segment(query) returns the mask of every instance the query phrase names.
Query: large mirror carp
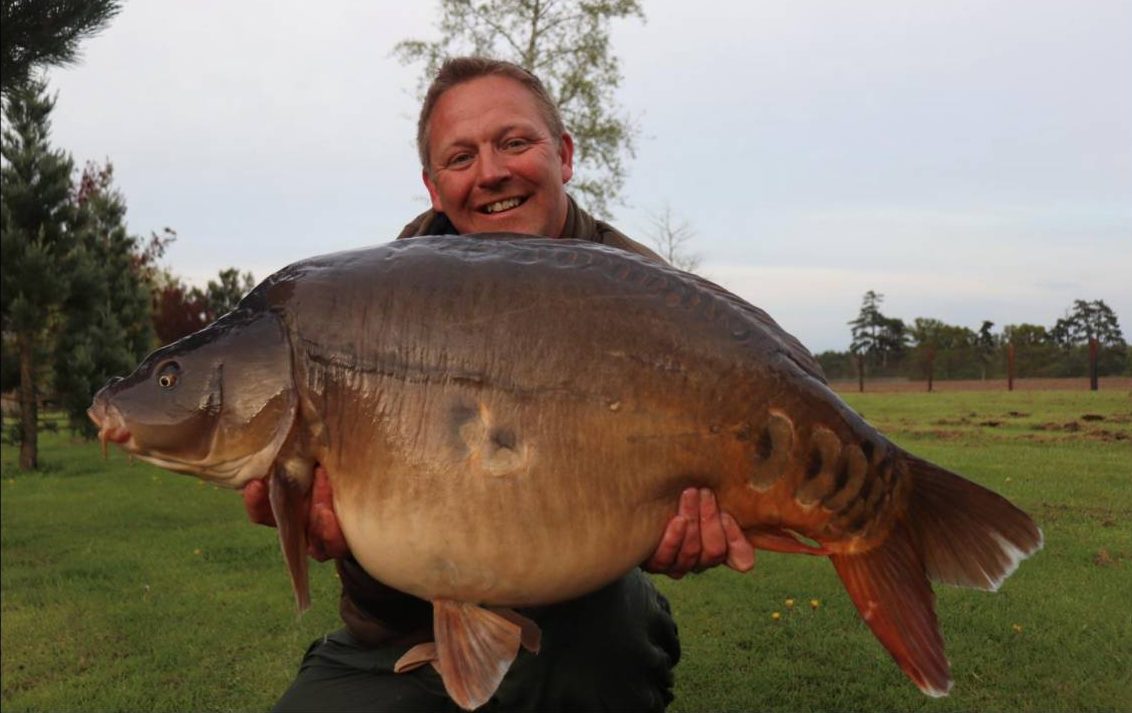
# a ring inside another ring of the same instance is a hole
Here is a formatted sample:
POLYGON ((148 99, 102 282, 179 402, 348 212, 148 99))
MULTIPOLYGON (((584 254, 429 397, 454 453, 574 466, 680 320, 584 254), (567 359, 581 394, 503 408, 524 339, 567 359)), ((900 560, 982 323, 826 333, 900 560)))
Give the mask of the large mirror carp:
POLYGON ((113 380, 96 395, 90 411, 104 443, 111 440, 146 461, 235 489, 270 474, 271 502, 300 607, 307 606, 306 498, 316 463, 328 469, 341 528, 356 560, 377 580, 434 603, 436 665, 453 700, 469 710, 488 701, 523 643, 534 648, 538 631, 508 608, 555 603, 599 589, 644 561, 655 549, 685 487, 709 487, 756 547, 829 557, 864 620, 912 681, 929 695, 944 695, 952 685, 929 581, 992 590, 1043 543, 1041 533, 1026 514, 995 493, 901 450, 862 419, 831 391, 811 354, 762 311, 704 279, 596 243, 508 236, 420 237, 301 261, 273 274, 213 325, 151 354, 128 378, 113 380))

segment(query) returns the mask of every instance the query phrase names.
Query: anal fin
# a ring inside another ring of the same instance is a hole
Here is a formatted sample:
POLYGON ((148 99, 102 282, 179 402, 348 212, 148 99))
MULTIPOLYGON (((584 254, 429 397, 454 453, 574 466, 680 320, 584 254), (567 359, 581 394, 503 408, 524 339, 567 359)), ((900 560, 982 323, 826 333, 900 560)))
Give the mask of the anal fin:
POLYGON ((448 695, 464 710, 473 710, 485 704, 496 691, 517 655, 520 645, 531 642, 532 633, 526 623, 533 627, 534 645, 537 646, 538 626, 511 611, 506 615, 472 604, 441 599, 434 601, 434 629, 439 671, 448 695))

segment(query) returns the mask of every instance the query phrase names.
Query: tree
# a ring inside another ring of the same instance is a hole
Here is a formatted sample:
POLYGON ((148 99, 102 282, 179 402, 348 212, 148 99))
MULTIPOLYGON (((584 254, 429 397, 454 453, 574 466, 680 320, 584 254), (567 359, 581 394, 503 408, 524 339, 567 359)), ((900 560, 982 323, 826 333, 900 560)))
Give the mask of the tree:
POLYGON ((1002 334, 1003 343, 1014 349, 1015 357, 1015 373, 1021 377, 1044 377, 1073 375, 1065 364, 1064 353, 1056 345, 1046 328, 1040 325, 1021 323, 1004 326, 1002 334))
POLYGON ((976 337, 975 343, 981 365, 981 379, 986 380, 989 367, 999 346, 998 340, 991 331, 994 325, 992 321, 984 320, 981 325, 976 337))
POLYGON ((1128 363, 1127 347, 1115 314, 1103 300, 1086 301, 1077 299, 1062 319, 1058 319, 1049 332, 1052 341, 1058 345, 1067 364, 1085 363, 1088 358, 1085 345, 1095 338, 1101 348, 1096 366, 1098 375, 1123 373, 1128 363))
POLYGON ((677 268, 690 272, 695 271, 701 262, 700 255, 688 251, 687 244, 694 239, 695 233, 691 226, 685 221, 676 222, 672 215, 670 206, 666 203, 660 213, 650 216, 652 227, 647 232, 650 241, 664 259, 677 268))
POLYGON ((234 309, 242 298, 255 287, 255 279, 251 272, 240 273, 236 268, 230 267, 219 272, 218 281, 209 281, 205 292, 208 306, 212 320, 234 309))
POLYGON ((609 203, 617 201, 625 180, 625 156, 634 157, 636 129, 628 117, 620 114, 613 95, 621 82, 619 62, 610 50, 609 21, 632 16, 645 19, 638 0, 441 0, 437 25, 440 41, 406 40, 395 45, 394 52, 404 64, 425 62, 420 88, 422 93, 447 57, 468 54, 489 56, 512 61, 540 77, 555 100, 574 139, 576 167, 571 189, 591 211, 601 217, 609 217, 609 203))
POLYGON ((53 352, 55 395, 68 416, 73 429, 93 436, 93 427, 86 415, 92 395, 109 377, 128 373, 155 344, 151 315, 153 274, 146 251, 139 238, 128 234, 125 223, 126 206, 123 198, 113 185, 113 167, 108 163, 103 166, 88 163, 81 177, 75 195, 76 210, 74 230, 79 249, 70 281, 69 297, 62 305, 62 323, 53 352))
POLYGON ((1038 346, 1052 342, 1046 327, 1025 323, 1014 325, 1006 325, 1003 330, 1003 338, 1005 342, 1014 344, 1018 346, 1038 346))
POLYGON ((155 293, 153 320, 160 344, 168 344, 203 328, 219 317, 235 308, 241 298, 257 284, 251 272, 240 273, 235 267, 220 270, 217 280, 210 280, 205 289, 190 287, 174 276, 166 274, 164 282, 155 293))
POLYGON ((973 353, 978 339, 976 333, 969 328, 947 324, 934 318, 915 318, 909 333, 920 363, 924 370, 924 376, 930 379, 937 374, 944 378, 968 378, 975 375, 976 363, 973 353))
POLYGON ((1054 342, 1065 348, 1080 344, 1086 344, 1095 337, 1102 346, 1115 347, 1123 347, 1125 343, 1116 315, 1102 300, 1088 301, 1077 299, 1066 313, 1065 317, 1058 319, 1049 333, 1054 342))
POLYGON ((119 0, 2 0, 0 7, 0 93, 6 96, 14 89, 28 82, 34 68, 73 63, 77 59, 79 43, 99 33, 120 10, 119 0))
POLYGON ((879 310, 884 298, 882 294, 870 290, 865 293, 858 317, 850 322, 852 339, 850 351, 859 356, 872 358, 873 363, 886 368, 890 361, 902 355, 907 342, 906 327, 902 319, 885 317, 879 310))
POLYGON ((40 80, 33 80, 11 92, 3 104, 4 125, 0 145, 3 161, 0 171, 3 210, 0 306, 4 339, 10 343, 18 358, 20 391, 20 468, 26 470, 37 468, 38 405, 41 388, 46 377, 43 356, 60 324, 60 310, 70 294, 68 276, 76 261, 76 241, 70 228, 75 215, 71 194, 72 159, 64 152, 49 146, 50 115, 55 103, 40 80))
POLYGON ((160 345, 168 344, 203 328, 211 322, 210 313, 207 297, 198 289, 188 287, 178 280, 173 279, 162 285, 155 294, 154 301, 153 323, 160 345))

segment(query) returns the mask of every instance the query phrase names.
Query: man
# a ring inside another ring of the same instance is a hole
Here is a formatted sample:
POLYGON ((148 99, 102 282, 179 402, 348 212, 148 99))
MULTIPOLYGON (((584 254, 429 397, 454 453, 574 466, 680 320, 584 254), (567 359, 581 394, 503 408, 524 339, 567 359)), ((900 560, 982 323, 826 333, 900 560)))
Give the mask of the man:
MULTIPOLYGON (((573 141, 539 79, 514 64, 479 58, 458 58, 444 64, 426 96, 417 128, 422 174, 433 207, 407 225, 399 238, 427 235, 502 232, 592 240, 660 260, 657 255, 580 209, 563 188, 572 176, 573 141)), ((573 601, 522 611, 543 629, 540 654, 521 652, 486 710, 662 710, 671 699, 672 669, 679 657, 679 643, 667 603, 638 569, 599 591, 573 601)), ((395 674, 394 664, 412 646, 432 639, 431 605, 372 580, 349 555, 333 512, 332 493, 325 472, 318 468, 312 498, 310 537, 313 557, 335 559, 343 590, 340 609, 346 628, 314 642, 305 656, 297 679, 279 701, 275 710, 456 710, 431 666, 395 674)), ((731 517, 718 511, 712 492, 691 489, 682 494, 678 507, 646 569, 675 577, 724 562, 741 572, 753 567, 754 552, 731 517)), ((244 490, 251 519, 270 524, 265 485, 258 480, 244 490)))

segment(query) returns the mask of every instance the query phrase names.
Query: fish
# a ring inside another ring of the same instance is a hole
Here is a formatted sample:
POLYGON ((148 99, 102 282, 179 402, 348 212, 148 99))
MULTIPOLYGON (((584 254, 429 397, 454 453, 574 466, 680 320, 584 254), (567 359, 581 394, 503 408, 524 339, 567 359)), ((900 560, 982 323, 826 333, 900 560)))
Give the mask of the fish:
POLYGON ((537 652, 539 627, 513 609, 562 602, 599 589, 648 559, 687 487, 710 488, 756 549, 828 557, 862 618, 906 675, 928 696, 945 696, 953 685, 934 606, 931 581, 991 591, 1044 543, 1042 533, 1028 515, 1000 495, 899 448, 832 392, 812 354, 762 310, 703 278, 623 251, 590 242, 507 235, 416 237, 299 261, 270 276, 213 325, 150 354, 129 377, 113 379, 96 394, 89 412, 102 440, 161 467, 236 489, 264 476, 299 609, 310 606, 305 553, 308 500, 315 466, 324 466, 332 483, 335 512, 353 557, 377 580, 433 603, 435 640, 409 651, 398 670, 432 663, 454 702, 471 711, 489 700, 522 646, 537 652))

